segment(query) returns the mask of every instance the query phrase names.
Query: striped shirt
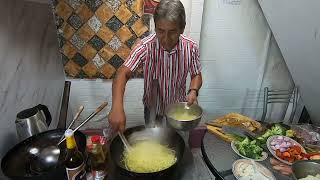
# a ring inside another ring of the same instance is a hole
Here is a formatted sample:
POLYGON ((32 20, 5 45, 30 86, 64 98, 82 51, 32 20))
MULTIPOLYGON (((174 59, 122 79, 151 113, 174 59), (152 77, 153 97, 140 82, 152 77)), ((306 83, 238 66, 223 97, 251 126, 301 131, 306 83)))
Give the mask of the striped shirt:
POLYGON ((199 59, 199 50, 195 41, 183 35, 180 35, 177 45, 169 52, 164 49, 160 44, 155 34, 151 34, 145 38, 133 49, 123 65, 127 67, 133 72, 142 62, 144 73, 144 93, 143 102, 145 106, 149 107, 151 98, 152 86, 152 80, 157 79, 159 83, 159 91, 157 109, 157 114, 163 114, 165 108, 168 104, 186 101, 186 81, 188 73, 192 76, 199 74, 201 70, 201 65, 199 59))

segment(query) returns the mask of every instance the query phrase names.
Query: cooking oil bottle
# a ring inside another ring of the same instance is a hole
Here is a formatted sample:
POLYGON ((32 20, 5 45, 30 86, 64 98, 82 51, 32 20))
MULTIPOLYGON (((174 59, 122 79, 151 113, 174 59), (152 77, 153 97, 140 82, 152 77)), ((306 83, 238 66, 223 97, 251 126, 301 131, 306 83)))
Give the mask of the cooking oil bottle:
POLYGON ((74 137, 74 133, 73 130, 69 129, 65 131, 66 142, 67 150, 67 154, 65 160, 65 165, 68 178, 68 180, 84 180, 86 179, 86 175, 84 158, 81 152, 78 150, 76 142, 74 137))
POLYGON ((91 139, 92 143, 91 158, 91 169, 92 175, 94 180, 101 180, 106 178, 107 174, 107 163, 106 156, 103 150, 102 145, 100 141, 100 136, 92 136, 91 139))

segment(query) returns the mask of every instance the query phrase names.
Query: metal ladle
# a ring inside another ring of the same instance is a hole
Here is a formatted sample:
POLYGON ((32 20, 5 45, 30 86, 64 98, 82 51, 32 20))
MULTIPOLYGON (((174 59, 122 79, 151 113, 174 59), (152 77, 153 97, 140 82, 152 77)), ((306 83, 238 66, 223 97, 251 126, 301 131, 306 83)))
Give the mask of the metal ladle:
MULTIPOLYGON (((54 167, 58 164, 60 154, 60 150, 58 146, 62 142, 65 140, 65 137, 61 139, 56 146, 51 146, 47 147, 42 150, 37 158, 36 166, 38 166, 37 169, 46 170, 50 169, 54 167)), ((73 132, 77 131, 80 128, 90 120, 103 109, 107 106, 107 104, 109 103, 105 102, 103 104, 98 107, 95 111, 96 112, 91 113, 80 125, 73 130, 73 132)), ((75 119, 77 119, 80 114, 80 113, 83 109, 80 112, 81 107, 80 107, 78 112, 75 117, 72 123, 74 123, 75 119)), ((68 126, 70 127, 73 125, 71 124, 68 126)))

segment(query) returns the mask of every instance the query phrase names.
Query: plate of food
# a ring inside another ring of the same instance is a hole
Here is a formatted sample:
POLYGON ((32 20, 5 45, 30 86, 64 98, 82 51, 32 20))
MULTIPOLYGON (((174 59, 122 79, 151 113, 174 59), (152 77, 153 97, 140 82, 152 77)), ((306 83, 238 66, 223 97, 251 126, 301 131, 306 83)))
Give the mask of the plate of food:
POLYGON ((249 140, 249 138, 245 138, 241 141, 232 141, 231 143, 231 147, 236 154, 243 158, 255 161, 261 161, 265 160, 268 156, 269 155, 265 152, 263 150, 260 146, 257 145, 255 140, 249 140))
POLYGON ((306 155, 306 151, 299 143, 292 139, 288 137, 279 135, 274 135, 276 136, 272 136, 267 139, 267 147, 271 154, 280 161, 289 165, 292 165, 295 161, 307 159, 305 155, 306 155))
POLYGON ((266 168, 266 167, 259 163, 251 160, 245 159, 239 159, 233 163, 232 170, 233 173, 235 177, 239 180, 249 180, 253 179, 266 180, 276 180, 276 179, 271 171, 266 168))

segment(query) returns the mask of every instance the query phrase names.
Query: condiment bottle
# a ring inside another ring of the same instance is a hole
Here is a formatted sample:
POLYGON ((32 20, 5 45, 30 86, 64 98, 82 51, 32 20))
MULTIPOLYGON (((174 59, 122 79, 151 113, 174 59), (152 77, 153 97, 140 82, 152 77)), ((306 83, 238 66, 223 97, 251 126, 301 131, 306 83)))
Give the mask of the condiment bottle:
POLYGON ((102 145, 100 141, 100 136, 92 136, 91 139, 92 143, 91 158, 91 169, 92 175, 94 180, 101 180, 105 178, 107 174, 107 165, 106 156, 103 150, 102 145))
POLYGON ((67 154, 65 160, 65 165, 68 178, 68 180, 85 180, 86 178, 86 174, 85 167, 84 158, 81 152, 78 150, 76 142, 74 136, 73 130, 69 129, 68 128, 65 132, 66 142, 67 150, 67 154))

